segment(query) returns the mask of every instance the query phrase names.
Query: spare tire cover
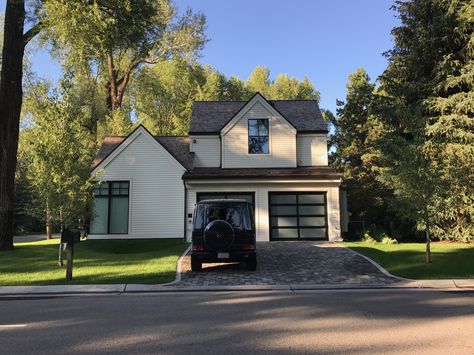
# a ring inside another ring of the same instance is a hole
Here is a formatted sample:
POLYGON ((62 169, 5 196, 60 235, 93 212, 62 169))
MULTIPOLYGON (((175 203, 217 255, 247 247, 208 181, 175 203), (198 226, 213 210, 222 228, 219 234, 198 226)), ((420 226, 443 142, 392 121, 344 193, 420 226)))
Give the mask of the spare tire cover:
POLYGON ((207 225, 204 231, 204 241, 208 248, 215 251, 223 251, 229 248, 232 244, 234 240, 234 230, 232 226, 227 222, 223 220, 217 220, 212 222, 207 225))

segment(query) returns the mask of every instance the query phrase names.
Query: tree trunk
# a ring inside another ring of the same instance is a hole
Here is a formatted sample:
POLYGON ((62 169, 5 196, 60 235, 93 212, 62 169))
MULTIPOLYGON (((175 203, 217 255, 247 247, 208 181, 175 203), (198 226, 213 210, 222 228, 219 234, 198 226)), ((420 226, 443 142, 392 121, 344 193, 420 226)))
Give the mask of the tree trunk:
POLYGON ((6 6, 4 32, 0 89, 0 250, 13 250, 13 215, 14 193, 14 181, 17 159, 20 114, 22 102, 22 86, 24 46, 23 34, 25 14, 24 0, 8 0, 6 6))
POLYGON ((52 230, 51 217, 49 205, 50 204, 46 203, 46 239, 48 240, 52 239, 52 230))
POLYGON ((431 263, 431 246, 430 229, 429 216, 428 211, 429 210, 425 209, 425 222, 426 228, 425 226, 426 244, 426 261, 427 263, 431 263))

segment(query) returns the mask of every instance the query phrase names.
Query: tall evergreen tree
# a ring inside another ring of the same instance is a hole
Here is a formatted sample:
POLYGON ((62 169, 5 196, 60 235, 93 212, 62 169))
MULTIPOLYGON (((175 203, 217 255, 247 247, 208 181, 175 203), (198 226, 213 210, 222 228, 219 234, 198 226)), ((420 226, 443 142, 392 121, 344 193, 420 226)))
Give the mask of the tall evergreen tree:
POLYGON ((334 148, 330 158, 332 165, 343 172, 343 188, 348 192, 348 208, 352 215, 351 219, 358 221, 364 221, 366 225, 373 224, 383 225, 387 216, 387 192, 375 178, 372 168, 372 152, 374 148, 372 144, 373 140, 370 134, 372 107, 374 103, 375 84, 371 83, 369 77, 364 69, 358 68, 356 72, 350 75, 346 86, 347 94, 345 102, 338 100, 337 116, 329 116, 334 132, 330 139, 331 146, 334 148))
MULTIPOLYGON (((461 189, 454 176, 449 170, 450 162, 442 157, 438 150, 449 146, 455 131, 445 134, 435 127, 445 126, 440 118, 449 116, 449 108, 445 105, 440 106, 439 93, 451 78, 443 75, 448 67, 460 67, 452 59, 465 49, 472 35, 472 24, 460 21, 459 12, 469 7, 470 0, 453 1, 441 0, 415 0, 411 1, 397 1, 395 6, 402 24, 392 31, 395 44, 394 48, 386 54, 390 63, 380 79, 381 84, 378 97, 377 116, 382 133, 379 138, 380 151, 378 173, 381 182, 392 189, 397 199, 395 206, 400 214, 416 222, 418 229, 425 232, 427 241, 427 260, 430 261, 429 244, 431 235, 466 240, 473 237, 468 234, 455 232, 472 228, 472 222, 465 216, 460 219, 446 217, 456 215, 460 210, 467 211, 472 203, 472 193, 468 187, 461 189), (446 193, 449 191, 454 203, 449 203, 446 193), (460 221, 465 227, 459 228, 455 226, 460 221), (460 28, 464 28, 463 36, 459 35, 460 28), (435 115, 436 109, 443 114, 435 115), (452 181, 457 188, 450 187, 452 181), (461 203, 457 209, 455 203, 461 203), (439 140, 435 144, 435 136, 439 140)), ((471 169, 468 159, 451 160, 458 172, 471 169)), ((464 150, 468 145, 466 139, 470 136, 468 125, 462 125, 464 138, 459 141, 464 150)), ((457 89, 468 97, 473 90, 464 84, 457 89)), ((448 88, 445 94, 452 95, 456 92, 448 88)), ((461 121, 465 121, 469 114, 468 110, 461 121)))

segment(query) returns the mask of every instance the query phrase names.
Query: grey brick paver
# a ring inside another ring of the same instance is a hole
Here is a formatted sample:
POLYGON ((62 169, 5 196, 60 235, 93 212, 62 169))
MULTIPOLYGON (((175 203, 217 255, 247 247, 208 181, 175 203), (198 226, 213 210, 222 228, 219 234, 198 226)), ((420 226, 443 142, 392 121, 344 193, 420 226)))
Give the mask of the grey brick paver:
POLYGON ((333 243, 319 243, 307 241, 299 241, 295 242, 263 242, 257 243, 257 271, 246 271, 245 266, 237 263, 227 264, 203 264, 203 272, 191 272, 190 267, 190 256, 184 257, 181 264, 182 276, 178 285, 189 286, 224 286, 247 285, 273 285, 348 284, 387 284, 398 281, 383 274, 368 261, 343 247, 333 243))

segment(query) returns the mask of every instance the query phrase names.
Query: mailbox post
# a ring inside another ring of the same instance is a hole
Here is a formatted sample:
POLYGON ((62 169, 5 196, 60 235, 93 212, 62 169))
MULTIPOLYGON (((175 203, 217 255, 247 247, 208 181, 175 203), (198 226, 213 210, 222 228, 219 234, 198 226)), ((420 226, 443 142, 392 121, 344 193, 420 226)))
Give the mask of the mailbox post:
POLYGON ((74 248, 74 244, 80 241, 81 234, 80 230, 72 229, 64 229, 61 233, 61 241, 60 239, 61 244, 66 244, 67 257, 66 276, 66 281, 72 281, 73 264, 74 248))

